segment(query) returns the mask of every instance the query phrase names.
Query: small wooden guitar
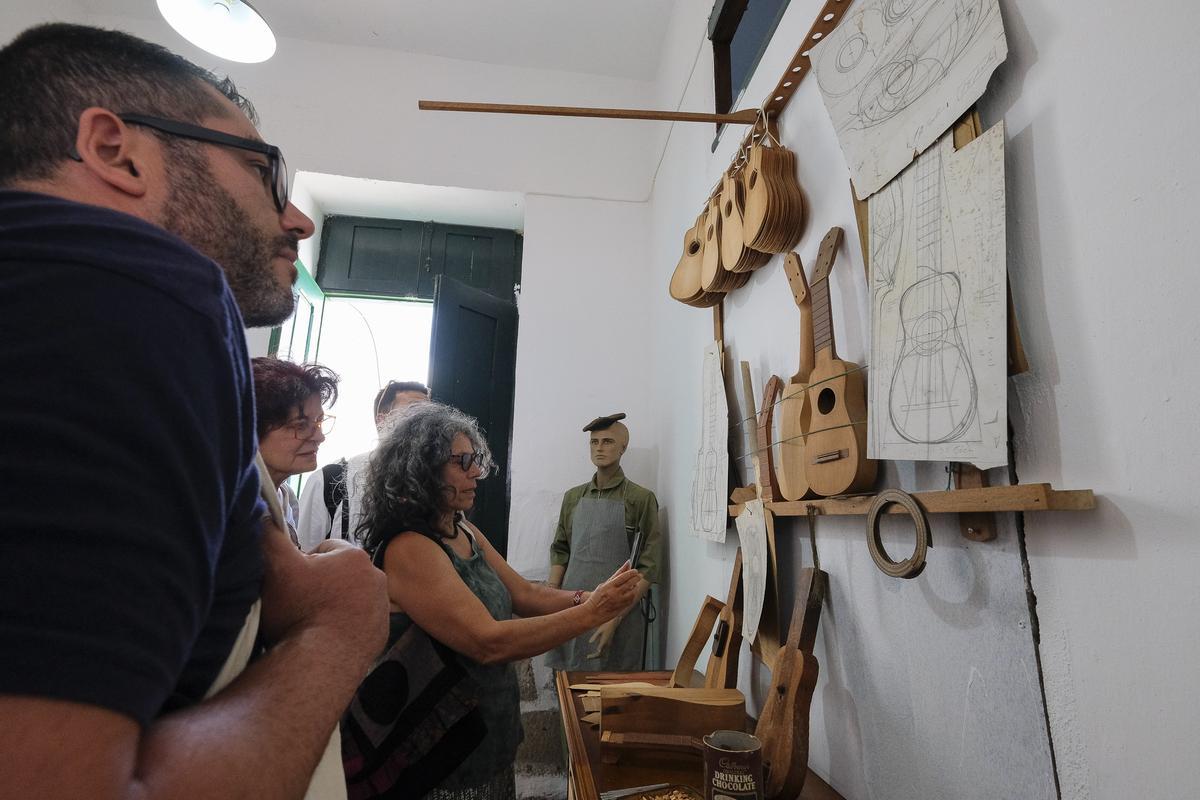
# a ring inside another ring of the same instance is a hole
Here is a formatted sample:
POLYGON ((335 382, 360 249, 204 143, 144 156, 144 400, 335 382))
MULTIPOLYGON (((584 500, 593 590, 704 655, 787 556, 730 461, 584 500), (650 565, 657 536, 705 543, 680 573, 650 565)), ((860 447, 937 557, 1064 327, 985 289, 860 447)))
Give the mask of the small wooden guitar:
POLYGON ((784 270, 800 314, 799 369, 784 387, 779 409, 780 417, 780 456, 776 471, 780 492, 787 501, 801 500, 811 493, 807 475, 805 439, 810 428, 811 414, 807 398, 807 383, 814 366, 813 329, 809 289, 799 257, 794 251, 785 256, 784 270))
POLYGON ((764 766, 769 766, 764 795, 767 800, 794 800, 799 797, 807 774, 810 708, 820 666, 812 653, 819 621, 826 577, 824 572, 806 567, 801 572, 786 645, 780 650, 773 667, 771 685, 755 730, 755 736, 762 741, 764 766))
POLYGON ((695 300, 703 294, 701 283, 701 273, 703 242, 701 236, 701 230, 704 218, 703 213, 685 233, 683 243, 683 251, 669 284, 669 293, 674 299, 687 303, 695 300))
POLYGON ((836 354, 829 291, 829 275, 844 233, 840 227, 832 227, 822 241, 811 285, 812 297, 815 364, 808 381, 808 399, 810 411, 810 426, 805 444, 806 472, 810 488, 820 496, 830 496, 869 489, 875 480, 878 462, 866 457, 866 395, 863 375, 856 364, 838 359, 836 354))

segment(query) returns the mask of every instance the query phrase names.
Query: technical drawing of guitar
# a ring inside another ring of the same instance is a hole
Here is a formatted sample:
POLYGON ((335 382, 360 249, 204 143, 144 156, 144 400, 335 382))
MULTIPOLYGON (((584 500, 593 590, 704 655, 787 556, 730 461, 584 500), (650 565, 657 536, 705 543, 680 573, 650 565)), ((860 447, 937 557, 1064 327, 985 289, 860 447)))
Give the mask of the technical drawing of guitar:
POLYGON ((808 379, 808 395, 810 426, 805 443, 806 474, 810 488, 822 497, 869 489, 876 478, 877 462, 866 457, 866 395, 863 375, 857 364, 837 359, 829 293, 829 275, 844 233, 840 227, 833 227, 822 240, 811 284, 815 365, 808 379))
POLYGON ((977 383, 962 335, 964 323, 961 319, 961 282, 956 272, 942 272, 942 246, 941 159, 934 150, 932 157, 919 162, 915 182, 917 225, 917 274, 923 276, 905 289, 901 296, 899 309, 902 331, 902 340, 889 387, 888 412, 892 427, 907 441, 918 444, 938 444, 961 440, 976 420, 978 401, 977 383))

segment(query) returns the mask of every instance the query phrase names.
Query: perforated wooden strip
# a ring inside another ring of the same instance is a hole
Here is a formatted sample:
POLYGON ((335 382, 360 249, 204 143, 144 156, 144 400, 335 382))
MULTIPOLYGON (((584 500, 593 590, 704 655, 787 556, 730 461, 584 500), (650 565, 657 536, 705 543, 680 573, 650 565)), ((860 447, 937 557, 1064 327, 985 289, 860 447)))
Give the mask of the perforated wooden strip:
POLYGON ((809 51, 835 28, 851 4, 851 0, 828 0, 822 8, 775 89, 764 105, 767 112, 777 116, 783 111, 799 83, 811 70, 809 51))

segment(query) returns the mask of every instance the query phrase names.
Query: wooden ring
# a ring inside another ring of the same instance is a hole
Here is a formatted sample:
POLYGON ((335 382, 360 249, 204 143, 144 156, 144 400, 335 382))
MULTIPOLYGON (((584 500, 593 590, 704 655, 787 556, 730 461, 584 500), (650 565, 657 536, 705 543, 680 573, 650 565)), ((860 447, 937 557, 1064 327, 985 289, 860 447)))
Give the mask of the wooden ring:
POLYGON ((932 544, 929 526, 924 510, 910 494, 899 490, 889 489, 876 496, 869 509, 867 517, 867 531, 868 547, 872 558, 878 568, 887 575, 898 578, 910 579, 918 576, 925 568, 927 551, 932 544), (914 552, 908 559, 900 562, 893 561, 888 555, 882 543, 879 527, 879 518, 886 506, 893 503, 902 506, 913 519, 916 533, 916 544, 914 552))

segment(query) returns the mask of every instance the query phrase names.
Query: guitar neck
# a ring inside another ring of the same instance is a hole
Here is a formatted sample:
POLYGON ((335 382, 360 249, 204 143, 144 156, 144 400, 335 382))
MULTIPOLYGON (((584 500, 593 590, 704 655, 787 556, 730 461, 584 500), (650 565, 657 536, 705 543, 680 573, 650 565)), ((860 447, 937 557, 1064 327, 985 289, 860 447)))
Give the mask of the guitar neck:
POLYGON ((813 350, 818 354, 831 359, 836 357, 828 278, 826 277, 811 285, 812 301, 812 332, 813 350))
POLYGON ((915 176, 916 206, 917 215, 916 222, 916 250, 919 264, 930 268, 935 272, 940 272, 941 256, 941 237, 942 215, 940 178, 941 178, 941 151, 935 147, 919 161, 915 176))

